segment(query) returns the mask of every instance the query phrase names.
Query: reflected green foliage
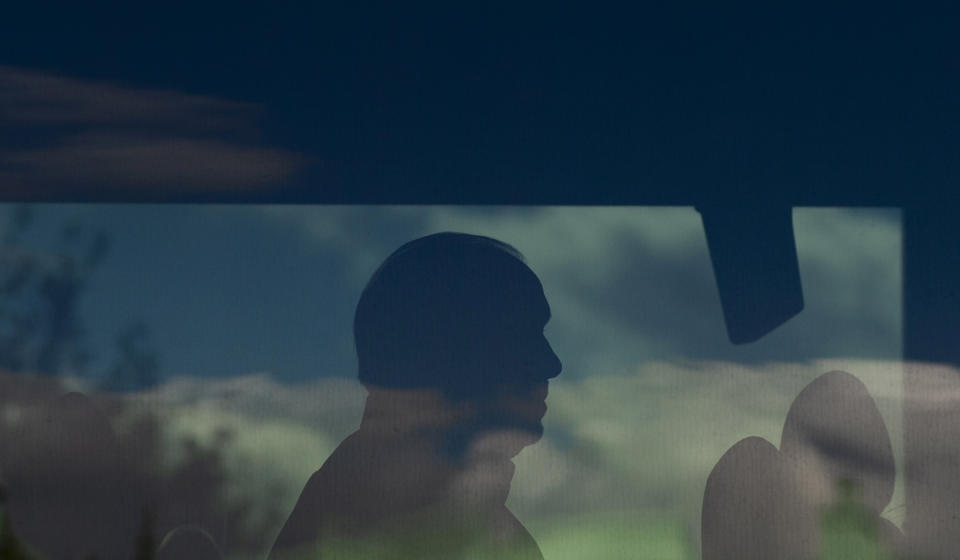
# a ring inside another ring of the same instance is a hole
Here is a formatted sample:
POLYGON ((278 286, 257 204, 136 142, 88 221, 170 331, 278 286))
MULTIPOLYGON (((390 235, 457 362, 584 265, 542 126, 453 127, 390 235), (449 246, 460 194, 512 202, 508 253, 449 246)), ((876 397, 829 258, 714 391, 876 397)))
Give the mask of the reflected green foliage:
POLYGON ((821 519, 822 553, 821 560, 930 560, 924 557, 897 554, 893 551, 890 543, 884 537, 876 516, 861 504, 858 488, 845 479, 838 486, 838 498, 834 504, 824 510, 821 519))
POLYGON ((607 560, 634 559, 669 560, 694 560, 696 556, 696 546, 692 529, 677 516, 658 516, 634 512, 569 515, 562 517, 548 517, 524 521, 536 539, 546 560, 572 560, 576 559, 607 560))
POLYGON ((857 489, 850 480, 844 480, 838 485, 839 497, 836 503, 824 511, 821 520, 821 533, 823 545, 822 560, 841 560, 853 558, 865 560, 895 560, 894 556, 881 541, 877 519, 875 515, 862 505, 857 489))

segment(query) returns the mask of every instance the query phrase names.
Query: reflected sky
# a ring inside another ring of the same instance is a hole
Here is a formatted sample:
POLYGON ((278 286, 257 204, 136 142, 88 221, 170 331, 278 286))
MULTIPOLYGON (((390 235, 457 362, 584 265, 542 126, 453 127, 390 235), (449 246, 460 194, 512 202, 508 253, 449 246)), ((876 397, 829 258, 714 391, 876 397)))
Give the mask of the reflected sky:
MULTIPOLYGON (((93 275, 81 304, 81 317, 92 347, 107 355, 117 332, 130 321, 144 321, 161 359, 161 375, 224 376, 266 372, 287 383, 321 377, 354 377, 356 368, 351 335, 353 309, 363 285, 378 263, 400 243, 429 233, 448 230, 488 235, 516 245, 542 280, 554 314, 548 331, 571 377, 628 370, 638 363, 660 360, 720 360, 749 363, 845 358, 894 359, 900 358, 901 256, 899 213, 895 210, 800 208, 794 211, 797 248, 807 307, 799 316, 754 344, 733 346, 727 338, 699 215, 691 208, 473 207, 80 205, 33 205, 35 220, 27 240, 33 251, 55 251, 55 234, 71 220, 102 229, 112 237, 111 250, 93 275)), ((4 221, 12 206, 2 205, 4 221)))
MULTIPOLYGON (((541 280, 553 314, 546 335, 565 366, 563 374, 551 383, 543 440, 520 453, 508 504, 536 538, 547 559, 575 557, 569 545, 630 547, 660 558, 689 558, 697 548, 699 515, 707 475, 725 451, 742 438, 759 435, 776 445, 791 401, 816 377, 830 370, 848 370, 866 385, 888 428, 898 468, 895 493, 884 515, 896 524, 903 520, 900 215, 895 210, 800 208, 793 212, 806 307, 801 314, 756 343, 734 347, 727 338, 701 221, 694 208, 632 207, 479 207, 80 205, 32 205, 34 219, 19 249, 42 255, 56 254, 60 229, 70 222, 101 229, 111 237, 110 251, 90 276, 78 313, 90 347, 97 352, 91 373, 108 367, 113 337, 130 321, 143 321, 160 359, 160 385, 116 397, 135 404, 129 411, 155 411, 161 419, 164 460, 175 466, 186 459, 177 441, 192 441, 213 449, 226 429, 232 435, 223 457, 227 503, 253 505, 247 519, 215 534, 219 541, 233 530, 264 536, 255 545, 265 547, 294 503, 303 483, 359 422, 365 393, 357 381, 352 335, 353 312, 363 286, 380 262, 403 242, 438 231, 460 231, 490 236, 515 245, 541 280)), ((4 204, 0 217, 9 221, 14 206, 4 204)), ((623 557, 612 549, 596 557, 623 557)))

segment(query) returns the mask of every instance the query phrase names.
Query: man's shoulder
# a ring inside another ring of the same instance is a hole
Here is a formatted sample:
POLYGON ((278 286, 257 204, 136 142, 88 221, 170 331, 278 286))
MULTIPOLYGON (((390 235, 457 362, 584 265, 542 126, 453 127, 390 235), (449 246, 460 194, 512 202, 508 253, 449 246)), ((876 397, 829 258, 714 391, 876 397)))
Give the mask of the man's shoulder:
POLYGON ((308 479, 301 494, 301 500, 307 496, 322 497, 326 500, 332 500, 341 494, 363 490, 368 481, 366 474, 369 469, 369 452, 365 451, 355 432, 341 442, 319 468, 308 479))
POLYGON ((349 453, 345 447, 349 448, 348 437, 309 478, 303 488, 273 547, 269 560, 295 558, 304 550, 314 545, 322 528, 330 519, 331 515, 335 516, 342 513, 344 504, 350 504, 352 488, 357 486, 356 478, 349 476, 349 453))

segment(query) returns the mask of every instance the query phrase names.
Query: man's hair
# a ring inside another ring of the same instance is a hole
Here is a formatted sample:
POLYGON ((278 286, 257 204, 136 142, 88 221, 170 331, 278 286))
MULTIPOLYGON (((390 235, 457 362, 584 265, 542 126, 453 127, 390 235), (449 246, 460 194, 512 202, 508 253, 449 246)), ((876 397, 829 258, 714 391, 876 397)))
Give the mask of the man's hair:
POLYGON ((360 381, 365 384, 391 388, 437 387, 450 395, 468 396, 487 382, 481 363, 487 356, 485 346, 511 314, 531 298, 542 297, 542 288, 520 253, 510 245, 483 236, 446 232, 427 236, 408 242, 392 253, 375 272, 364 289, 356 308, 354 331, 360 381))

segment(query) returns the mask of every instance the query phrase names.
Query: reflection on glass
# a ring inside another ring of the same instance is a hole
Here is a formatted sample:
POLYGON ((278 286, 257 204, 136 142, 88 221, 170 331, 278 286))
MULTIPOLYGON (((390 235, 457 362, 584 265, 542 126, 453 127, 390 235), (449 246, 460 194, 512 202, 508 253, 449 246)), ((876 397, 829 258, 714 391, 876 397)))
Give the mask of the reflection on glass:
MULTIPOLYGON (((936 529, 918 544, 905 520, 902 406, 906 403, 947 415, 955 406, 952 369, 915 363, 927 382, 902 390, 900 213, 874 210, 795 209, 794 220, 805 310, 755 343, 730 344, 699 214, 691 208, 615 208, 8 205, 0 208, 0 462, 4 491, 0 549, 29 558, 266 558, 308 549, 307 558, 361 551, 386 557, 444 557, 643 558, 935 558, 936 529), (437 232, 462 232, 479 236, 431 236, 437 232)), ((922 441, 911 443, 941 469, 939 449, 923 449, 922 441)), ((919 472, 913 488, 934 495, 919 472)))

